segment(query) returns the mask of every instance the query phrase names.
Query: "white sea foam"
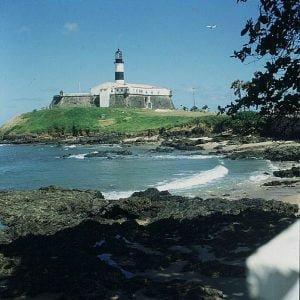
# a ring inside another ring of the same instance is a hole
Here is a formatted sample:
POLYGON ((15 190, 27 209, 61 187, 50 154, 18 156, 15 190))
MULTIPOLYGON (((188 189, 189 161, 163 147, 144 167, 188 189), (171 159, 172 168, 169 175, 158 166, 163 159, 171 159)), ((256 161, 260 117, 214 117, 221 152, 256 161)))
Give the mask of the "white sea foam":
MULTIPOLYGON (((68 158, 69 158, 84 159, 87 154, 90 154, 90 152, 88 153, 78 154, 76 154, 68 156, 68 158)), ((98 153, 98 151, 93 151, 95 152, 91 152, 92 153, 98 153)))
POLYGON ((250 181, 255 182, 260 182, 265 180, 270 177, 268 176, 270 175, 262 174, 258 174, 256 175, 251 175, 249 178, 250 181))
POLYGON ((156 155, 149 157, 152 159, 171 159, 169 160, 175 159, 177 160, 181 159, 196 160, 202 160, 214 158, 218 158, 221 156, 211 155, 198 155, 200 154, 195 155, 191 154, 192 155, 156 155))
POLYGON ((65 145, 65 150, 72 148, 76 148, 78 146, 76 145, 67 145, 66 147, 65 145))
POLYGON ((177 179, 170 182, 159 184, 156 187, 157 189, 162 190, 178 190, 187 189, 195 187, 199 185, 203 185, 223 177, 227 175, 228 173, 228 169, 221 165, 219 165, 214 168, 210 170, 204 171, 191 176, 186 177, 181 179, 177 179))
POLYGON ((269 160, 266 162, 268 163, 268 167, 269 167, 271 171, 275 171, 279 170, 279 167, 275 165, 269 160))
POLYGON ((117 191, 103 192, 104 198, 108 200, 116 200, 122 198, 127 198, 131 196, 135 191, 131 190, 132 191, 117 191))
POLYGON ((83 154, 71 155, 67 158, 69 158, 84 159, 85 157, 85 155, 89 154, 87 153, 83 154))

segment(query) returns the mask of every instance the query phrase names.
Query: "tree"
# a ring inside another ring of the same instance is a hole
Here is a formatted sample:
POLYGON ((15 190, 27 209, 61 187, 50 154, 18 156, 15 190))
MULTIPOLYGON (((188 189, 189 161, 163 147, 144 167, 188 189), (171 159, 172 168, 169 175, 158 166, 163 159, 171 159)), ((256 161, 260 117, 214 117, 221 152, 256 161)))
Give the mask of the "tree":
POLYGON ((195 112, 199 111, 198 107, 194 105, 190 110, 190 111, 195 112))
MULTIPOLYGON (((233 115, 243 108, 248 108, 253 107, 265 116, 275 116, 300 115, 300 62, 299 58, 300 50, 300 4, 299 0, 260 0, 260 9, 258 18, 255 22, 253 19, 248 20, 244 28, 241 32, 242 37, 247 34, 249 38, 248 43, 244 44, 241 50, 235 51, 233 56, 243 62, 248 58, 262 59, 266 60, 264 67, 264 71, 259 71, 255 72, 253 78, 245 84, 240 81, 236 81, 232 83, 232 87, 237 98, 234 102, 224 108, 219 107, 220 111, 233 115)), ((237 2, 245 2, 248 0, 237 0, 237 2)))
POLYGON ((201 111, 206 112, 208 112, 209 108, 207 105, 204 105, 201 109, 201 111))

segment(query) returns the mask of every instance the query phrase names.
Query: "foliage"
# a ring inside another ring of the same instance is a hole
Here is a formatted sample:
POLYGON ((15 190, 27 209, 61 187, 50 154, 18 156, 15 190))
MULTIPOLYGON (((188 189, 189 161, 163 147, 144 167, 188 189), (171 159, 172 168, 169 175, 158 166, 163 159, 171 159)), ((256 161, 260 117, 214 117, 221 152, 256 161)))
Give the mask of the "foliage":
POLYGON ((198 107, 196 106, 194 106, 189 110, 195 112, 199 111, 198 107))
MULTIPOLYGON (((277 116, 298 115, 300 112, 300 62, 299 58, 300 50, 300 36, 299 32, 300 26, 300 4, 299 0, 260 0, 260 12, 256 22, 252 19, 248 20, 244 28, 241 32, 242 36, 247 34, 249 38, 248 43, 245 44, 240 51, 235 51, 233 56, 243 62, 249 58, 262 59, 266 60, 264 71, 258 71, 254 73, 254 77, 247 83, 236 81, 232 84, 237 99, 229 105, 224 108, 219 107, 220 111, 233 115, 241 109, 253 107, 265 116, 277 116)), ((248 0, 237 0, 237 2, 245 2, 248 0)))
POLYGON ((204 111, 208 111, 209 109, 210 108, 206 105, 204 105, 201 110, 204 111))
POLYGON ((231 117, 224 115, 210 115, 206 116, 204 115, 200 117, 193 119, 191 123, 208 131, 215 133, 221 133, 226 131, 230 131, 235 134, 240 134, 244 135, 251 134, 260 134, 264 129, 265 125, 265 121, 258 113, 254 112, 238 112, 235 116, 231 117))

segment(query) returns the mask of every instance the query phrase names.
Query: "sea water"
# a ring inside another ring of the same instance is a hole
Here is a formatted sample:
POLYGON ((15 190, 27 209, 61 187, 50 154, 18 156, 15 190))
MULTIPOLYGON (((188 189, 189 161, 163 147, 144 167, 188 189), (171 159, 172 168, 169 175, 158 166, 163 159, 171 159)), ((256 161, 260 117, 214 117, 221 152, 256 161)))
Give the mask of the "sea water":
POLYGON ((107 199, 116 199, 129 196, 134 192, 144 190, 150 187, 154 187, 160 190, 167 190, 171 193, 176 195, 208 197, 215 194, 226 193, 233 189, 252 183, 257 183, 268 178, 267 173, 272 173, 273 167, 269 161, 256 159, 231 160, 217 155, 202 155, 197 152, 191 152, 174 150, 170 153, 155 152, 156 145, 131 146, 107 145, 0 145, 0 191, 23 190, 35 189, 51 185, 85 190, 89 189, 101 191, 107 199), (98 151, 107 151, 112 153, 106 157, 85 157, 89 153, 94 153, 98 151), (133 155, 117 155, 115 150, 125 150, 131 151, 133 155))

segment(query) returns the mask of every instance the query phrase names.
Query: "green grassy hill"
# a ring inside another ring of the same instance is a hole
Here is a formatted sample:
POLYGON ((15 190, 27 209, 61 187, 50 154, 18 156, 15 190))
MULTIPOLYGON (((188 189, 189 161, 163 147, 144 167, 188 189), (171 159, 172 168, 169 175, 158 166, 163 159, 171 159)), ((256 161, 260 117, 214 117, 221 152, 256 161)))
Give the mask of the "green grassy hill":
POLYGON ((148 110, 124 109, 98 108, 70 108, 60 109, 45 109, 28 113, 22 114, 0 128, 0 135, 26 135, 30 134, 45 135, 85 135, 99 133, 120 133, 137 134, 151 130, 162 129, 160 128, 168 129, 173 127, 187 125, 199 118, 206 118, 208 115, 213 116, 213 114, 194 112, 173 111, 163 112, 159 112, 148 110))
POLYGON ((196 127, 204 134, 213 132, 217 133, 227 130, 231 130, 235 133, 247 134, 257 132, 260 126, 260 119, 256 113, 248 112, 238 114, 235 119, 223 115, 219 116, 214 113, 188 112, 182 111, 158 111, 135 109, 90 108, 58 108, 54 109, 45 109, 23 114, 17 117, 0 128, 0 138, 6 138, 18 136, 32 136, 32 135, 44 137, 49 136, 55 137, 78 136, 91 136, 106 135, 111 133, 135 135, 139 135, 150 132, 157 133, 172 130, 190 130, 196 127))

